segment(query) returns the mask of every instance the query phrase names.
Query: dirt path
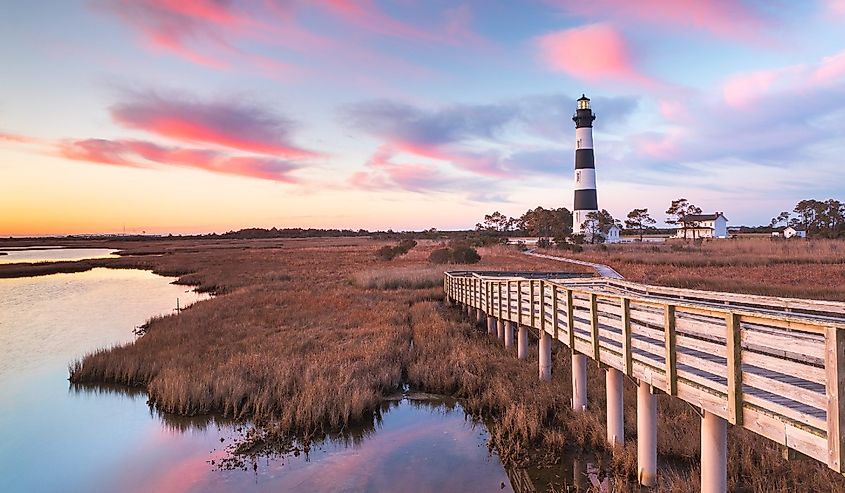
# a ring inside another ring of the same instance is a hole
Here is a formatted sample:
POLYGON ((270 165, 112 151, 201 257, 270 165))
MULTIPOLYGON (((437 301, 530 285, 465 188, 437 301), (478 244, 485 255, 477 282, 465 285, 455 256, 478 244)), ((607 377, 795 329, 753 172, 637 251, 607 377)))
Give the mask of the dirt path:
POLYGON ((624 277, 612 268, 606 265, 594 263, 573 259, 548 255, 537 253, 532 250, 524 251, 525 254, 541 258, 582 265, 592 267, 600 276, 605 277, 619 279, 624 279, 624 277))

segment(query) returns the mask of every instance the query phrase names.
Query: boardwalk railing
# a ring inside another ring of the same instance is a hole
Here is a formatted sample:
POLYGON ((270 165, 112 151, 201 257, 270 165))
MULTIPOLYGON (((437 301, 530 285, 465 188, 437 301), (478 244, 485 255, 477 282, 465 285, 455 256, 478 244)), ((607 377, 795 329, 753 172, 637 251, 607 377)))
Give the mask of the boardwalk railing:
POLYGON ((464 272, 447 272, 443 284, 449 298, 499 320, 534 329, 602 364, 690 403, 697 408, 766 437, 792 450, 823 462, 836 471, 845 473, 845 411, 845 303, 777 298, 658 287, 605 278, 532 279, 518 275, 464 272))

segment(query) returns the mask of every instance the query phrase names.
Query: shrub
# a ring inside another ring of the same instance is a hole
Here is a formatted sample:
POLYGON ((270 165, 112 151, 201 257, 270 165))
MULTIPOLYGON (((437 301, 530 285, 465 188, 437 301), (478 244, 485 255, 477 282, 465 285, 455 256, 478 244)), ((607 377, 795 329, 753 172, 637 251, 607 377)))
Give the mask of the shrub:
POLYGON ((539 238, 536 244, 538 248, 550 248, 551 246, 551 241, 547 238, 539 238))
POLYGON ((467 246, 468 247, 461 247, 453 248, 451 254, 453 263, 470 264, 476 263, 480 261, 481 257, 475 249, 467 246))
POLYGON ((401 241, 397 246, 383 246, 376 251, 376 256, 381 259, 386 260, 392 260, 398 256, 405 254, 418 244, 415 240, 406 239, 401 241))
POLYGON ((450 263, 452 257, 450 248, 440 248, 432 251, 428 258, 431 263, 437 264, 441 264, 450 263))
POLYGON ((480 262, 481 257, 475 249, 470 246, 464 245, 459 245, 451 247, 433 250, 429 256, 428 260, 433 263, 438 264, 452 263, 469 264, 480 262))
POLYGON ((383 246, 376 251, 376 256, 383 260, 391 260, 395 258, 399 254, 397 250, 393 247, 389 246, 383 246))

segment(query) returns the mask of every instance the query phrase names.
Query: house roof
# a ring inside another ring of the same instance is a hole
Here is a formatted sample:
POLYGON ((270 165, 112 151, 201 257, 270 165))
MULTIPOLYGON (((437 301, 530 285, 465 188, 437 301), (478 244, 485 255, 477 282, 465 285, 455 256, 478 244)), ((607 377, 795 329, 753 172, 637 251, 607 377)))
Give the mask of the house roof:
POLYGON ((687 215, 681 218, 681 222, 694 222, 716 220, 719 216, 727 220, 727 218, 720 212, 712 214, 695 214, 687 215))
POLYGON ((797 232, 806 231, 806 228, 802 226, 790 226, 786 228, 785 229, 791 229, 797 232))

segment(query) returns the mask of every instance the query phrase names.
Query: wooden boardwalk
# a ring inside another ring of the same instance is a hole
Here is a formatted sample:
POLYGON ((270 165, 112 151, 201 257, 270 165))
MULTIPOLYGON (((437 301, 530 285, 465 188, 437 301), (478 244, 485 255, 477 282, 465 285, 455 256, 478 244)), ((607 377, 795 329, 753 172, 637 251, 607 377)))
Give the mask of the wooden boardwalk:
POLYGON ((558 278, 551 274, 502 273, 461 271, 445 273, 444 287, 449 297, 490 316, 534 329, 588 357, 701 409, 817 460, 842 474, 845 449, 845 303, 790 299, 656 287, 610 278, 558 278))

